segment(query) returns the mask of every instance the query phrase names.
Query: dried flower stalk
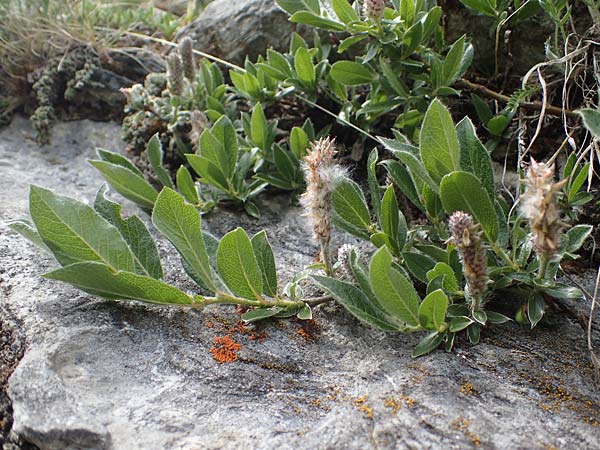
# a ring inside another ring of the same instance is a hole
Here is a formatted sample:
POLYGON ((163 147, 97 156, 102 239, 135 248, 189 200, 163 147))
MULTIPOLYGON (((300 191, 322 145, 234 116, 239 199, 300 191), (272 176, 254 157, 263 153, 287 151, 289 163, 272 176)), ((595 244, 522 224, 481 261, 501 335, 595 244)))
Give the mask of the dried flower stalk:
POLYGON ((332 260, 330 247, 331 229, 332 194, 338 181, 345 175, 345 170, 335 163, 333 158, 336 152, 333 139, 327 137, 312 143, 310 151, 304 159, 304 167, 307 189, 301 198, 301 203, 304 207, 312 225, 314 239, 319 243, 321 261, 327 266, 327 270, 331 275, 331 264, 332 260))
POLYGON ((549 166, 543 162, 539 163, 532 159, 525 181, 526 189, 521 201, 521 212, 529 221, 529 225, 533 238, 534 247, 539 260, 540 270, 538 276, 544 279, 548 263, 555 254, 560 242, 560 232, 562 225, 560 218, 560 212, 556 200, 556 194, 563 186, 566 180, 555 183, 553 181, 555 170, 555 164, 549 166))
POLYGON ((465 296, 471 300, 473 311, 476 311, 482 306, 488 283, 486 253, 482 239, 482 232, 479 224, 474 223, 472 217, 468 214, 461 211, 457 211, 452 214, 448 223, 451 236, 450 241, 458 249, 466 281, 465 296))

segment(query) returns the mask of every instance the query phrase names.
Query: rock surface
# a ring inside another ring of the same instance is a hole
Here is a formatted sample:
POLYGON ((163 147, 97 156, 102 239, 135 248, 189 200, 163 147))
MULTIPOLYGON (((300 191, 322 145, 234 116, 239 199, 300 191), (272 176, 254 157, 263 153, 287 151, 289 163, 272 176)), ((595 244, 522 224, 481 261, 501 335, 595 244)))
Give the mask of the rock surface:
POLYGON ((260 55, 264 54, 267 48, 272 47, 280 51, 288 50, 292 29, 288 14, 277 6, 274 0, 215 0, 209 4, 200 16, 188 26, 179 31, 176 37, 177 41, 189 36, 193 40, 195 49, 219 57, 236 64, 243 64, 247 55, 252 62, 260 55))
MULTIPOLYGON (((390 335, 369 330, 336 306, 316 310, 314 323, 273 322, 251 332, 237 327, 239 317, 233 307, 213 307, 202 312, 99 300, 68 286, 39 277, 56 263, 3 225, 0 229, 0 322, 10 319, 28 345, 25 354, 10 379, 8 391, 14 411, 13 435, 44 449, 341 449, 466 449, 470 448, 501 449, 600 449, 600 396, 595 386, 584 338, 579 327, 562 317, 551 317, 532 332, 510 323, 482 333, 482 343, 473 348, 461 340, 452 354, 440 351, 413 361, 409 355, 419 336, 390 335), (236 362, 220 364, 209 353, 215 337, 228 335, 242 346, 236 362)), ((25 137, 31 132, 26 121, 19 119, 0 133, 0 222, 24 216, 27 209, 27 187, 31 182, 90 202, 102 180, 86 162, 98 145, 111 149, 120 149, 118 125, 83 122, 56 125, 52 147, 39 148, 25 137)), ((308 240, 308 230, 297 209, 285 206, 285 198, 264 200, 264 218, 257 222, 234 212, 218 211, 204 222, 216 235, 240 225, 254 231, 266 227, 281 267, 288 276, 310 262, 316 249, 308 240)), ((160 245, 170 281, 188 290, 192 286, 178 267, 174 250, 162 240, 160 245)))

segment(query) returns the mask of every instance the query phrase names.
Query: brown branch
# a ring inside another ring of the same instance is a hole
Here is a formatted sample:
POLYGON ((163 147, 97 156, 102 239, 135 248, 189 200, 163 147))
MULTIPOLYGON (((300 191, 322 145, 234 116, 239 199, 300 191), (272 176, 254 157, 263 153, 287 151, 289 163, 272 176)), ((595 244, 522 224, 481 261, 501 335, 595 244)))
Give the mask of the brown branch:
MULTIPOLYGON (((465 89, 502 102, 507 102, 511 100, 511 97, 501 94, 490 89, 483 85, 471 82, 465 79, 460 79, 455 84, 457 87, 465 89)), ((545 111, 553 115, 560 116, 565 115, 571 118, 580 118, 579 114, 573 111, 563 109, 563 108, 551 105, 546 105, 545 111)), ((532 102, 519 102, 520 107, 529 110, 540 111, 544 108, 542 102, 538 101, 532 102)))

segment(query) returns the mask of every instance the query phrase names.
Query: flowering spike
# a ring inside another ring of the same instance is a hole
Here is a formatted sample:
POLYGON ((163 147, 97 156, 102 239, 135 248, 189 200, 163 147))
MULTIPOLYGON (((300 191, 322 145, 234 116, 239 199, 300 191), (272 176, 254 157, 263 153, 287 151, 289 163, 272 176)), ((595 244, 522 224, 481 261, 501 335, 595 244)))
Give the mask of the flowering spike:
POLYGON ((553 181, 555 170, 554 164, 550 165, 532 160, 524 182, 526 189, 522 197, 521 212, 528 219, 536 253, 540 259, 540 277, 544 277, 547 264, 558 248, 561 228, 560 211, 556 202, 556 194, 563 186, 566 180, 555 183, 553 181))
POLYGON ((326 265, 327 269, 331 274, 330 236, 331 232, 331 197, 337 183, 345 174, 344 170, 334 162, 333 157, 336 152, 333 139, 327 137, 312 143, 310 151, 304 159, 304 167, 307 189, 301 198, 301 203, 304 207, 312 225, 314 239, 319 243, 322 262, 326 265))
POLYGON ((182 62, 180 58, 176 53, 172 53, 169 57, 167 61, 168 69, 168 82, 169 90, 172 95, 181 95, 183 91, 183 73, 182 62))
POLYGON ((189 81, 194 81, 196 73, 195 62, 193 52, 193 46, 191 38, 187 37, 180 42, 179 47, 179 53, 181 57, 183 72, 185 76, 189 81))
POLYGON ((465 295, 472 300, 472 307, 474 311, 478 310, 482 305, 485 292, 488 285, 486 254, 481 237, 482 233, 479 225, 474 223, 472 217, 468 214, 461 211, 457 211, 452 214, 449 220, 448 224, 451 237, 449 242, 457 247, 460 257, 466 281, 465 295))
POLYGON ((363 7, 363 14, 365 18, 374 20, 378 20, 382 18, 385 7, 385 0, 364 0, 363 7))

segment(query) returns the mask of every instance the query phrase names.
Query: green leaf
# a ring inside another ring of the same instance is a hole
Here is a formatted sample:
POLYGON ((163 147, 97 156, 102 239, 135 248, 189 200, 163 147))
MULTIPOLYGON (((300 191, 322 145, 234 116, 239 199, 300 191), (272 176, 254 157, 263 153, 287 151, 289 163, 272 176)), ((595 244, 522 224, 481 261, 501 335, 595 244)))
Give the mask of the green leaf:
POLYGON ((458 138, 460 143, 461 159, 461 166, 462 170, 472 173, 479 179, 491 198, 494 198, 494 173, 491 159, 487 150, 478 138, 476 134, 475 128, 469 118, 467 116, 459 122, 456 128, 458 138))
POLYGON ((419 253, 413 252, 403 252, 401 256, 404 260, 405 265, 413 276, 418 280, 424 283, 428 282, 427 276, 427 272, 431 270, 435 267, 436 263, 433 259, 428 256, 419 253))
POLYGON ((332 195, 332 201, 335 213, 340 218, 362 232, 368 234, 370 228, 371 222, 370 214, 362 191, 356 183, 348 179, 344 179, 338 183, 332 195))
POLYGON ((94 209, 105 219, 110 223, 117 228, 131 250, 134 257, 136 273, 158 279, 162 279, 163 273, 159 254, 154 240, 143 222, 135 215, 123 220, 120 204, 113 202, 106 197, 107 188, 104 184, 99 190, 96 196, 94 204, 94 209))
POLYGON ((527 315, 531 324, 531 328, 535 327, 535 326, 542 318, 544 314, 545 308, 545 302, 543 296, 538 291, 533 291, 529 297, 527 305, 527 315))
POLYGON ((489 241, 493 243, 497 240, 499 224, 495 209, 488 194, 477 177, 467 172, 458 171, 449 174, 444 177, 440 186, 440 194, 444 208, 449 215, 456 211, 463 211, 468 213, 473 217, 476 222, 480 224, 489 241))
POLYGON ((306 133, 302 128, 298 127, 293 127, 290 133, 289 144, 292 151, 298 161, 305 156, 309 143, 308 135, 306 133))
POLYGON ((300 46, 295 54, 294 61, 294 65, 296 73, 301 81, 309 85, 313 86, 316 80, 316 75, 315 68, 312 62, 312 58, 310 54, 306 48, 300 46))
POLYGON ((507 127, 510 121, 505 115, 499 114, 490 119, 487 123, 487 128, 490 133, 495 136, 501 136, 507 127))
POLYGON ((583 109, 577 111, 582 118, 584 125, 592 134, 596 139, 600 139, 600 110, 588 109, 583 109))
POLYGON ((477 345, 479 343, 480 339, 480 325, 476 323, 473 323, 467 328, 467 332, 469 340, 473 345, 477 345))
POLYGON ((254 322, 275 316, 285 309, 281 307, 271 307, 269 308, 258 308, 252 309, 242 314, 241 319, 244 321, 249 323, 254 322))
POLYGON ((150 140, 147 145, 146 151, 148 160, 156 175, 159 181, 166 187, 173 188, 173 184, 169 175, 163 166, 163 152, 162 145, 157 132, 150 140))
POLYGON ((130 169, 104 161, 94 160, 88 161, 97 169, 111 186, 120 194, 145 209, 152 210, 158 194, 157 191, 142 177, 138 175, 130 169))
POLYGON ((309 305, 305 304, 304 305, 296 315, 298 319, 303 320, 311 320, 313 316, 312 314, 312 310, 309 305))
POLYGON ((354 8, 350 4, 347 0, 332 0, 332 4, 334 11, 339 19, 346 24, 356 21, 361 20, 354 8))
POLYGON ((192 298, 175 287, 156 279, 124 271, 114 271, 111 267, 99 262, 83 262, 73 264, 45 274, 44 277, 69 283, 95 295, 111 299, 126 299, 158 304, 192 304, 192 298))
POLYGON ((177 189, 184 197, 190 204, 196 205, 200 202, 197 189, 191 175, 189 171, 186 167, 182 165, 178 170, 176 176, 177 189))
POLYGON ((300 11, 311 11, 317 14, 321 13, 320 12, 320 7, 319 0, 276 0, 276 3, 283 9, 290 14, 300 11))
POLYGON ((140 177, 144 177, 143 173, 133 164, 125 157, 121 154, 98 148, 97 151, 100 160, 114 164, 125 168, 130 170, 140 177))
POLYGON ((326 30, 333 31, 345 31, 346 27, 345 24, 339 22, 334 20, 328 19, 306 11, 300 11, 295 13, 291 16, 289 20, 294 23, 301 23, 305 24, 326 30))
POLYGON ((453 317, 450 323, 449 330, 451 332, 457 332, 462 330, 466 328, 475 322, 470 318, 465 316, 463 316, 453 317))
POLYGON ((541 291, 550 296, 555 298, 566 299, 579 299, 583 298, 583 292, 579 288, 562 284, 556 283, 554 286, 540 288, 541 291))
POLYGON ((486 311, 488 321, 493 324, 499 324, 511 321, 511 319, 503 314, 492 311, 486 311))
MULTIPOLYGON (((414 204, 419 209, 423 210, 424 206, 423 203, 419 197, 413 178, 407 168, 397 161, 391 160, 386 160, 382 162, 385 167, 390 177, 396 186, 398 186, 404 196, 414 204)), ((420 187, 424 188, 425 184, 420 187)))
POLYGON ((398 331, 399 327, 382 311, 375 307, 366 295, 362 291, 352 284, 333 278, 321 276, 313 275, 312 278, 319 286, 330 294, 334 299, 348 310, 351 314, 364 323, 385 331, 398 331))
POLYGON ((381 227, 383 231, 389 239, 391 248, 397 256, 399 255, 406 241, 407 235, 407 224, 404 216, 398 207, 398 205, 393 185, 390 185, 384 194, 381 207, 381 227))
POLYGON ((436 290, 427 295, 419 307, 419 320, 422 327, 429 330, 442 331, 442 327, 444 323, 449 302, 446 294, 441 290, 436 290))
POLYGON ((267 150, 268 137, 268 133, 267 122, 264 112, 260 103, 257 103, 252 111, 251 120, 251 134, 253 143, 259 148, 265 151, 267 150))
POLYGON ((460 74, 460 71, 463 59, 465 44, 465 34, 453 43, 443 63, 443 83, 448 86, 454 83, 460 74))
POLYGON ((251 240, 252 245, 256 259, 262 273, 263 287, 263 293, 271 297, 275 297, 278 292, 278 284, 276 268, 273 252, 265 231, 263 230, 253 236, 251 240))
POLYGON ((392 255, 386 247, 382 247, 376 252, 372 258, 370 266, 370 276, 371 286, 380 303, 388 313, 409 325, 415 326, 419 325, 418 313, 419 301, 416 291, 408 279, 392 266, 392 255))
POLYGON ((214 292, 216 288, 212 277, 208 254, 207 254, 201 228, 201 218, 195 207, 185 202, 184 198, 176 192, 168 188, 163 188, 157 199, 152 216, 152 220, 155 227, 172 243, 193 272, 208 288, 214 292))
POLYGON ((439 183, 444 176, 449 173, 460 169, 460 149, 457 134, 450 114, 447 108, 436 98, 430 105, 425 115, 420 134, 420 150, 421 158, 426 169, 433 180, 439 183))
POLYGON ((380 188, 377 176, 376 170, 378 158, 378 152, 375 147, 371 152, 368 157, 367 166, 367 174, 368 184, 371 196, 371 202, 378 221, 381 217, 381 207, 380 188))
POLYGON ((207 182, 218 188, 219 188, 227 192, 230 188, 230 180, 228 180, 226 175, 222 172, 220 168, 208 159, 202 156, 194 154, 185 154, 186 158, 193 169, 207 182))
POLYGON ((589 225, 576 225, 567 231, 567 246, 566 251, 570 253, 574 253, 578 251, 593 231, 593 226, 589 225))
MULTIPOLYGON (((211 150, 221 152, 215 156, 211 156, 216 159, 208 158, 214 161, 218 161, 218 165, 230 181, 233 178, 235 173, 238 156, 237 134, 231 120, 226 116, 222 116, 214 125, 211 130, 211 134, 216 140, 220 144, 221 148, 213 148, 211 150)), ((206 156, 204 148, 201 147, 200 155, 206 156)), ((203 143, 201 139, 201 146, 203 143)))
POLYGON ((240 227, 226 234, 222 239, 217 250, 217 262, 220 274, 223 279, 232 292, 244 298, 252 300, 262 299, 262 276, 261 271, 255 256, 252 244, 245 231, 240 227))
POLYGON ((451 266, 443 262, 438 262, 433 269, 427 272, 426 276, 428 281, 431 281, 436 278, 442 276, 443 278, 443 287, 445 291, 452 293, 457 293, 459 290, 459 285, 453 270, 451 266))
POLYGON ((30 186, 29 204, 30 214, 40 236, 61 265, 65 266, 70 264, 87 261, 95 261, 105 263, 112 271, 123 270, 133 272, 135 268, 133 254, 117 229, 88 206, 71 198, 57 195, 41 187, 30 186))
POLYGON ((11 221, 8 225, 10 229, 18 233, 27 239, 38 247, 50 253, 52 253, 50 249, 46 245, 41 237, 30 221, 21 219, 23 220, 11 221))
POLYGON ((426 354, 436 349, 442 342, 444 338, 444 334, 441 334, 436 331, 429 334, 422 339, 417 345, 413 351, 412 355, 413 359, 426 354))
POLYGON ((368 67, 359 63, 351 61, 338 61, 332 65, 331 72, 333 79, 347 86, 353 86, 371 83, 375 78, 375 76, 368 67))

